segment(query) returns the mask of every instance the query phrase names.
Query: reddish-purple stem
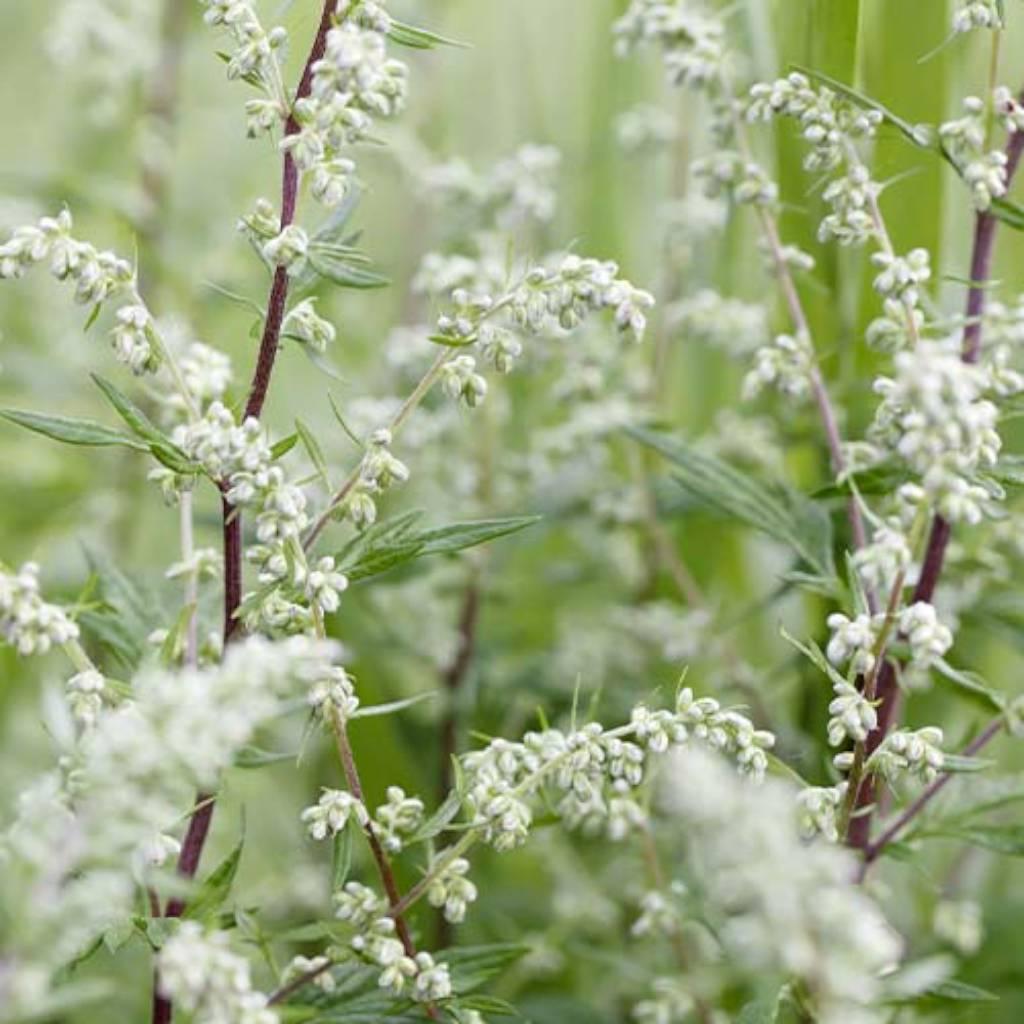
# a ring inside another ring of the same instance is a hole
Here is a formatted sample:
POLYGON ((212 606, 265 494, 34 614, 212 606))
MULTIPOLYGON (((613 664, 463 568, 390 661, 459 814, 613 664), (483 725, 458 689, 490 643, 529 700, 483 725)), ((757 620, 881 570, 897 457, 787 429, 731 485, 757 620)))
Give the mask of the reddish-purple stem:
MULTIPOLYGON (((274 274, 258 356, 245 409, 245 417, 259 418, 265 402, 280 341, 280 334, 287 303, 289 284, 286 269, 278 267, 274 274)), ((222 496, 224 578, 224 637, 225 645, 238 634, 237 611, 241 602, 242 580, 242 535, 241 512, 222 496)), ((177 867, 180 876, 190 879, 195 877, 210 827, 214 806, 213 795, 200 793, 186 833, 177 867)), ((325 0, 321 20, 296 93, 296 101, 308 96, 311 89, 314 64, 323 57, 327 37, 337 5, 336 0, 325 0)), ((290 153, 286 153, 283 160, 281 213, 280 226, 282 230, 293 223, 297 205, 299 181, 298 170, 290 153)), ((158 995, 154 995, 152 1024, 168 1024, 172 1014, 171 1004, 158 995)), ((179 917, 184 909, 184 901, 176 897, 168 903, 164 916, 179 917)), ((284 136, 297 133, 300 127, 292 111, 286 121, 284 136)))
MULTIPOLYGON (((998 219, 989 209, 978 213, 976 218, 970 270, 970 283, 966 306, 966 320, 963 332, 961 353, 963 361, 968 364, 976 363, 980 357, 984 312, 998 219)), ((950 523, 937 514, 932 522, 919 578, 913 594, 913 601, 931 602, 943 568, 945 555, 951 534, 950 523)), ((896 721, 899 702, 895 663, 888 659, 879 674, 877 696, 880 701, 877 728, 869 735, 866 748, 868 755, 877 748, 896 721)), ((859 789, 848 835, 848 844, 865 852, 870 849, 871 809, 876 801, 876 784, 867 776, 859 789)), ((1024 149, 1024 132, 1016 131, 1011 134, 1006 149, 1006 180, 1008 188, 1018 168, 1024 149)), ((1024 91, 1019 99, 1024 103, 1024 91)))

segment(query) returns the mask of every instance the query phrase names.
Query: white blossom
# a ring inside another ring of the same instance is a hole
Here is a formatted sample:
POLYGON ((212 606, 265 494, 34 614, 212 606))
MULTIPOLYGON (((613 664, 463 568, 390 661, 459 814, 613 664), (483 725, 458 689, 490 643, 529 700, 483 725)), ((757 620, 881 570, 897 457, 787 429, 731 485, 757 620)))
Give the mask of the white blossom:
POLYGON ((316 840, 323 840, 344 830, 351 819, 361 826, 369 823, 369 816, 363 804, 351 794, 346 791, 324 788, 318 803, 307 808, 301 813, 301 819, 307 826, 310 836, 316 840))

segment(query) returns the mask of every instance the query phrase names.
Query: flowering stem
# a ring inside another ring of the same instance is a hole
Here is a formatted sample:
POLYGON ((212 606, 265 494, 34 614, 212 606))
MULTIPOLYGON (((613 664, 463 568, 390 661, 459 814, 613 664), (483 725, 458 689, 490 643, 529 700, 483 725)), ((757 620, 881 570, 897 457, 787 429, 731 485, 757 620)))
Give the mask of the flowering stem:
MULTIPOLYGON (((813 348, 813 341, 808 320, 788 262, 785 257, 777 223, 771 212, 764 205, 757 204, 756 212, 796 335, 807 337, 813 348)), ((833 405, 819 367, 816 362, 811 367, 809 379, 813 396, 825 434, 833 475, 839 477, 845 468, 845 461, 842 450, 842 439, 833 405)), ((747 161, 754 159, 744 120, 736 107, 728 81, 723 76, 722 80, 738 149, 747 161)), ((855 550, 865 546, 867 538, 862 512, 854 495, 848 500, 847 511, 855 550)), ((875 596, 870 591, 867 595, 870 609, 875 611, 875 596)))
MULTIPOLYGON (((914 818, 938 795, 953 778, 953 773, 946 772, 928 786, 877 839, 867 845, 859 873, 858 881, 863 881, 869 867, 881 854, 889 843, 893 841, 914 818)), ((978 753, 996 736, 1000 733, 1005 725, 1004 716, 998 716, 991 721, 963 751, 962 756, 971 757, 978 753)))
MULTIPOLYGON (((887 605, 885 618, 876 641, 873 653, 875 661, 871 671, 865 681, 862 695, 867 702, 874 702, 881 666, 886 663, 885 654, 889 636, 895 623, 896 617, 904 587, 905 571, 901 570, 894 581, 887 605)), ((840 816, 839 828, 840 834, 845 835, 850 825, 851 817, 857 804, 857 796, 865 780, 864 769, 866 758, 866 741, 858 740, 855 745, 853 761, 847 779, 847 788, 840 816)))
MULTIPOLYGON (((396 931, 402 944, 406 957, 416 958, 417 950, 407 923, 400 908, 402 897, 389 859, 372 827, 372 823, 368 820, 364 826, 364 832, 378 871, 389 905, 389 914, 395 922, 396 931)), ((365 806, 365 796, 351 746, 344 723, 331 710, 329 718, 343 770, 351 795, 365 806)), ((436 1020, 441 1020, 437 1008, 428 1003, 425 1008, 429 1018, 436 1020)))
MULTIPOLYGON (((288 291, 288 278, 284 268, 278 268, 274 275, 260 349, 246 405, 246 416, 259 417, 266 399, 278 347, 288 291)), ((226 497, 222 486, 222 502, 224 549, 224 636, 225 646, 237 632, 236 612, 241 602, 242 554, 241 516, 226 497)), ((178 874, 187 880, 195 877, 212 820, 214 801, 212 794, 200 793, 197 797, 177 865, 178 874)), ((305 97, 311 89, 313 64, 322 57, 336 4, 335 0, 325 0, 321 20, 297 90, 296 99, 305 97)), ((283 158, 281 220, 282 230, 294 220, 299 184, 298 170, 289 152, 283 158)), ((171 1019, 172 1007, 168 1001, 154 994, 152 1024, 163 1024, 171 1019)), ((179 917, 186 905, 181 898, 169 900, 166 910, 166 917, 179 917)), ((300 128, 290 112, 285 127, 285 136, 298 132, 300 128)))
MULTIPOLYGON (((991 276, 991 265, 998 219, 990 210, 978 211, 976 216, 961 354, 963 361, 968 364, 975 364, 980 357, 987 286, 991 276)), ((933 518, 927 546, 912 601, 931 603, 944 563, 945 554, 951 535, 951 524, 937 513, 933 518)), ((897 718, 898 692, 895 667, 888 660, 882 667, 878 682, 879 713, 877 727, 867 739, 867 752, 872 752, 883 739, 897 718)), ((856 810, 861 811, 851 821, 847 842, 866 853, 870 848, 871 809, 875 800, 875 784, 867 779, 857 798, 856 810)), ((1018 168, 1024 148, 1024 132, 1011 132, 1006 149, 1006 186, 1008 190, 1018 168)))

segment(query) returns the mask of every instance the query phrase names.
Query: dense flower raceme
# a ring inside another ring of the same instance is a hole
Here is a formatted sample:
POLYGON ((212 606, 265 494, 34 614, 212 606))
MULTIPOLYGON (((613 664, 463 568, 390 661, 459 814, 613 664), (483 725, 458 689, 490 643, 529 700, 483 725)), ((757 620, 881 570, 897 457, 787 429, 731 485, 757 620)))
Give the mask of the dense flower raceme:
POLYGON ((34 265, 46 263, 55 279, 72 281, 75 287, 75 301, 84 305, 98 306, 109 299, 120 299, 123 303, 116 312, 116 324, 111 333, 112 343, 116 357, 138 374, 155 370, 161 362, 160 341, 153 324, 153 317, 137 293, 135 272, 131 264, 108 251, 98 251, 91 244, 76 239, 72 234, 72 216, 66 209, 55 217, 45 217, 37 224, 17 228, 8 241, 0 245, 0 280, 18 278, 34 265))
MULTIPOLYGON (((810 996, 817 1020, 831 1024, 862 1024, 887 1019, 876 1002, 880 994, 879 974, 900 959, 900 944, 872 900, 852 883, 853 855, 827 844, 803 842, 792 791, 780 781, 770 780, 756 790, 741 784, 720 758, 699 748, 690 748, 673 755, 670 772, 666 773, 662 801, 667 814, 677 817, 690 871, 703 899, 705 911, 727 955, 754 978, 764 969, 800 979, 810 996)), ((801 798, 801 816, 820 816, 824 800, 801 798)))
POLYGON ((714 82, 721 73, 725 59, 724 28, 718 17, 704 12, 698 5, 676 3, 671 0, 633 0, 626 12, 614 26, 616 51, 622 56, 641 44, 656 44, 661 48, 667 77, 672 84, 701 89, 714 82))
POLYGON ((278 1016, 267 1004, 267 997, 252 988, 248 960, 230 950, 228 934, 221 932, 205 932, 197 922, 185 921, 164 945, 157 958, 160 989, 163 995, 194 1016, 198 1024, 277 1024, 278 1016))
MULTIPOLYGON (((177 841, 164 833, 181 821, 197 790, 209 791, 258 727, 281 712, 287 699, 315 687, 332 672, 333 647, 298 638, 276 643, 255 637, 232 647, 219 667, 175 672, 144 667, 134 680, 131 698, 99 716, 68 756, 63 772, 49 774, 24 792, 15 821, 2 837, 4 905, 14 909, 27 900, 32 904, 10 918, 21 929, 5 937, 5 963, 0 979, 5 1007, 24 990, 29 1007, 44 996, 51 975, 98 936, 130 915, 136 879, 158 885, 158 870, 177 850, 177 841)), ((200 938, 187 935, 182 941, 182 956, 169 983, 178 996, 187 986, 186 946, 200 938)), ((240 977, 219 979, 246 1004, 240 977)), ((213 969, 199 958, 191 966, 192 972, 213 969)), ((195 999, 203 986, 195 982, 195 999)))

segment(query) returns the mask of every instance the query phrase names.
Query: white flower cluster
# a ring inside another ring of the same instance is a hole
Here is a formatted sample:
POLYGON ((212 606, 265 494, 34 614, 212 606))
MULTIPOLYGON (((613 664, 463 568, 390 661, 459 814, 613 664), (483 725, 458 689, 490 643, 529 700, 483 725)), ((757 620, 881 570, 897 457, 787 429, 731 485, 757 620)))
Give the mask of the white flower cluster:
POLYGON ((864 770, 879 774, 891 782, 905 775, 916 776, 926 784, 932 782, 944 767, 945 759, 941 746, 944 737, 941 728, 929 726, 917 730, 897 729, 888 734, 866 761, 864 770))
POLYGON ((134 271, 131 264, 108 251, 98 251, 91 244, 75 239, 71 233, 73 225, 71 214, 65 209, 55 217, 44 217, 36 224, 17 228, 8 241, 0 245, 0 280, 20 278, 30 266, 48 261, 51 274, 60 281, 69 280, 75 284, 75 302, 97 306, 112 297, 126 296, 128 300, 117 312, 112 342, 116 357, 138 374, 155 371, 160 363, 159 347, 151 315, 136 292, 134 271))
POLYGON ((248 961, 230 950, 228 934, 218 931, 206 932, 198 922, 184 921, 162 947, 157 957, 158 981, 161 994, 192 1015, 197 1024, 277 1024, 279 1017, 267 1004, 267 996, 253 989, 248 961))
MULTIPOLYGON (((258 104, 265 104, 272 109, 277 121, 285 118, 285 98, 281 81, 281 70, 277 53, 287 42, 287 33, 280 25, 267 32, 260 21, 252 0, 199 0, 205 8, 204 21, 210 26, 223 26, 231 35, 236 45, 235 51, 228 59, 227 74, 230 79, 255 79, 271 94, 273 101, 256 101, 248 106, 250 113, 250 132, 253 133, 253 112, 258 104)), ((265 112, 263 116, 269 119, 269 113, 265 112)))
POLYGON ((949 521, 978 523, 989 500, 989 492, 973 480, 977 470, 994 464, 1002 443, 997 430, 998 408, 983 396, 992 381, 986 368, 963 364, 953 338, 949 344, 929 343, 895 354, 893 378, 879 377, 873 386, 882 399, 870 432, 872 439, 894 449, 920 478, 920 485, 904 485, 900 495, 907 501, 929 500, 949 521))
POLYGON ((158 60, 158 30, 161 10, 155 0, 62 0, 46 35, 46 48, 56 68, 63 72, 70 70, 80 79, 80 90, 88 102, 88 113, 96 122, 106 125, 125 112, 133 93, 152 71, 158 60))
POLYGON ((875 235, 875 224, 871 212, 871 205, 881 191, 881 186, 872 180, 864 164, 856 163, 826 186, 822 198, 832 211, 826 215, 819 226, 818 237, 822 243, 834 238, 842 246, 862 245, 875 235))
POLYGON ((826 87, 813 88, 807 76, 794 71, 788 76, 770 83, 759 83, 752 86, 746 110, 747 119, 753 122, 769 120, 776 116, 790 116, 800 123, 803 137, 812 147, 804 166, 811 171, 833 169, 843 161, 846 141, 873 137, 883 117, 879 111, 863 109, 826 87))
POLYGON ((938 659, 942 658, 952 645, 953 637, 949 628, 940 622, 935 608, 930 603, 919 601, 904 609, 900 616, 899 625, 901 634, 906 637, 911 649, 911 662, 915 668, 923 670, 928 668, 938 659))
POLYGON ((685 892, 685 887, 679 882, 673 882, 668 894, 658 890, 652 890, 645 893, 640 900, 640 913, 629 930, 633 936, 669 936, 678 931, 681 923, 680 909, 674 899, 685 892))
POLYGON ((303 300, 290 310, 283 321, 282 329, 283 335, 294 337, 317 353, 323 354, 329 345, 334 342, 336 335, 335 327, 328 321, 316 314, 314 297, 303 300))
POLYGON ((93 807, 109 822, 110 836, 138 821, 146 838, 163 830, 180 816, 181 802, 191 788, 207 792, 233 760, 236 751, 250 741, 256 728, 279 711, 282 701, 302 685, 306 687, 329 672, 331 648, 298 636, 278 643, 255 637, 229 647, 220 666, 171 673, 156 669, 143 670, 133 682, 134 699, 103 715, 82 741, 80 771, 86 811, 93 807))
POLYGON ((869 673, 875 665, 876 658, 874 652, 878 636, 884 617, 861 613, 850 619, 845 614, 837 612, 830 615, 825 623, 833 633, 825 650, 829 661, 838 666, 849 664, 850 671, 855 674, 869 673))
POLYGON ((615 123, 616 137, 621 148, 630 154, 658 150, 667 147, 678 137, 678 130, 675 119, 666 111, 658 107, 650 105, 639 105, 617 116, 615 123))
POLYGON ((959 34, 981 28, 992 29, 1001 29, 1003 25, 1000 0, 957 0, 952 22, 953 32, 959 34))
MULTIPOLYGON (((16 933, 5 931, 5 968, 0 974, 0 992, 10 998, 9 980, 35 979, 33 1012, 67 963, 95 943, 109 928, 130 918, 142 872, 147 884, 159 886, 159 875, 150 874, 154 864, 172 855, 178 843, 165 832, 180 823, 197 790, 208 793, 258 727, 280 713, 287 700, 326 671, 333 649, 296 638, 280 644, 254 638, 231 646, 222 665, 209 669, 172 672, 150 667, 135 676, 132 698, 103 713, 81 738, 62 772, 51 772, 22 793, 16 822, 0 839, 4 870, 0 885, 6 912, 30 924, 16 933)), ((186 979, 203 966, 180 950, 184 958, 169 965, 177 997, 188 1000, 186 979)), ((230 971, 216 983, 234 984, 230 971)))
POLYGON ((345 514, 357 528, 361 529, 374 523, 377 517, 377 508, 375 496, 395 485, 405 483, 409 478, 409 468, 391 452, 392 434, 387 428, 379 428, 370 435, 358 472, 358 479, 344 505, 345 514))
POLYGON ((453 859, 433 877, 427 892, 428 903, 437 908, 442 908, 445 919, 451 923, 460 923, 464 920, 468 904, 476 900, 478 893, 477 887, 466 877, 470 867, 469 861, 461 857, 453 859))
POLYGON ((300 171, 311 174, 313 196, 328 207, 339 204, 350 191, 356 170, 354 163, 341 155, 347 148, 369 136, 377 117, 392 117, 404 108, 407 91, 407 67, 401 62, 387 57, 387 34, 390 23, 379 4, 359 3, 353 4, 343 1, 338 6, 340 22, 327 33, 324 56, 313 64, 311 94, 295 103, 293 114, 300 131, 285 136, 280 147, 292 155, 300 171))
POLYGON ((833 687, 836 695, 829 705, 829 713, 832 717, 828 720, 827 733, 830 745, 839 746, 848 739, 863 743, 878 724, 877 713, 874 703, 868 701, 854 685, 846 682, 836 682, 833 687))
MULTIPOLYGON (((562 157, 558 149, 549 145, 526 144, 485 172, 477 172, 464 160, 459 158, 417 169, 420 188, 431 198, 446 205, 458 216, 464 217, 468 209, 479 220, 491 222, 501 231, 512 231, 529 224, 543 224, 551 221, 557 208, 557 196, 554 185, 562 157)), ((450 290, 457 282, 452 282, 445 290, 450 290)))
POLYGON ((720 18, 704 10, 700 5, 682 0, 633 0, 625 14, 617 20, 613 28, 616 54, 624 57, 641 44, 655 44, 661 47, 667 76, 670 84, 688 86, 695 89, 705 89, 717 83, 726 61, 724 28, 720 18))
POLYGON ((835 843, 839 841, 837 817, 846 793, 846 782, 833 787, 807 787, 797 792, 798 825, 802 836, 806 839, 811 839, 818 835, 822 835, 829 841, 835 843))
POLYGON ((886 593, 900 574, 909 568, 912 556, 909 542, 898 521, 880 524, 876 527, 869 542, 853 553, 851 560, 854 568, 865 587, 870 591, 886 593))
POLYGON ((759 164, 732 150, 721 150, 713 155, 696 160, 691 165, 692 172, 696 178, 704 181, 704 191, 707 197, 715 198, 723 194, 729 195, 736 203, 765 207, 772 207, 778 202, 779 187, 759 164))
POLYGON ((359 700, 355 693, 353 678, 340 666, 332 666, 327 674, 314 682, 307 696, 308 703, 322 716, 335 718, 343 724, 359 708, 359 700))
POLYGON ((670 324, 687 340, 694 339, 720 349, 737 357, 746 357, 765 344, 769 337, 767 311, 763 305, 722 296, 715 291, 705 288, 669 307, 667 315, 670 324))
POLYGON ((25 564, 15 573, 0 571, 0 637, 24 656, 46 653, 54 645, 60 646, 79 637, 78 627, 61 607, 44 601, 39 592, 39 565, 30 562, 25 564))
POLYGON ((632 1011, 632 1018, 641 1024, 680 1024, 690 1017, 695 1007, 695 1002, 687 980, 668 977, 659 977, 652 982, 650 996, 635 1004, 632 1011))
POLYGON ((404 841, 403 837, 413 834, 423 821, 424 805, 420 798, 406 796, 405 792, 400 787, 392 785, 386 789, 387 802, 376 809, 371 825, 372 830, 388 853, 397 854, 403 849, 404 841))
POLYGON ((736 711, 722 708, 713 698, 695 698, 690 688, 682 689, 673 710, 653 710, 642 704, 634 707, 629 724, 607 732, 596 722, 566 734, 556 729, 527 733, 519 744, 498 738, 481 750, 468 753, 462 759, 466 780, 464 802, 471 825, 480 830, 484 841, 503 852, 526 841, 532 821, 531 799, 547 784, 561 796, 556 808, 570 827, 580 827, 589 832, 605 831, 611 838, 621 838, 645 819, 632 795, 644 780, 647 757, 694 740, 732 756, 741 772, 762 780, 767 766, 766 751, 775 744, 772 734, 755 728, 749 719, 736 711))
POLYGON ((369 816, 362 802, 346 791, 324 788, 318 803, 305 809, 301 815, 301 819, 307 826, 311 839, 320 840, 335 836, 346 828, 350 820, 355 820, 359 826, 366 826, 369 821, 369 816))
POLYGON ((106 681, 101 673, 94 669, 86 669, 73 675, 66 683, 66 699, 73 718, 83 727, 87 728, 94 725, 103 707, 103 698, 106 691, 106 681))
POLYGON ((720 759, 696 748, 676 753, 663 798, 665 810, 679 818, 678 834, 686 846, 688 867, 700 882, 705 904, 703 910, 730 961, 755 976, 767 969, 800 979, 812 997, 814 1018, 826 1024, 872 1024, 887 1019, 875 1002, 881 997, 879 974, 899 958, 900 944, 871 899, 852 882, 854 862, 849 852, 828 843, 805 844, 794 817, 794 795, 790 787, 775 779, 756 789, 741 785, 720 759))
POLYGON ((939 137, 944 149, 957 166, 971 192, 975 207, 979 210, 986 210, 991 204, 992 199, 1004 196, 1007 188, 1007 156, 1000 150, 986 151, 986 106, 983 100, 975 96, 969 96, 963 100, 964 117, 941 124, 939 128, 939 137))
POLYGON ((421 952, 409 957, 401 940, 396 937, 395 920, 388 915, 386 902, 367 887, 357 882, 348 882, 342 890, 334 894, 337 917, 351 925, 357 931, 350 945, 361 957, 381 968, 378 985, 397 996, 407 993, 418 1002, 436 1002, 447 998, 453 993, 447 964, 437 964, 429 953, 421 952))
POLYGON ((814 350, 807 334, 792 335, 778 335, 772 344, 758 349, 755 354, 753 367, 746 376, 743 383, 743 398, 750 399, 756 397, 767 385, 773 385, 783 394, 796 398, 801 398, 807 395, 810 389, 811 376, 815 363, 814 350))

